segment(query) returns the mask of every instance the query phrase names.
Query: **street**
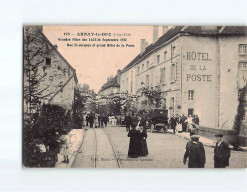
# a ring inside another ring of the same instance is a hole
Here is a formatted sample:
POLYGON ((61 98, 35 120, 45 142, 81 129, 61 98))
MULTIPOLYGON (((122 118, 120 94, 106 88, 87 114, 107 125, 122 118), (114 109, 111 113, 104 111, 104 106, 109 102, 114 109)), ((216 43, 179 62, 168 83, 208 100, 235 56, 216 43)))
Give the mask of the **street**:
MULTIPOLYGON (((152 133, 148 131, 148 135, 147 142, 149 154, 148 156, 135 158, 128 158, 129 137, 127 137, 127 133, 124 127, 109 127, 105 128, 90 128, 85 131, 84 138, 71 167, 76 168, 151 168, 187 168, 187 164, 183 165, 183 156, 185 151, 185 147, 188 140, 177 135, 173 135, 170 130, 167 134, 161 132, 156 132, 152 133)), ((229 168, 246 168, 246 152, 231 151, 230 164, 229 168)), ((206 161, 205 168, 214 168, 214 163, 213 159, 214 153, 214 147, 204 146, 206 154, 206 161)))

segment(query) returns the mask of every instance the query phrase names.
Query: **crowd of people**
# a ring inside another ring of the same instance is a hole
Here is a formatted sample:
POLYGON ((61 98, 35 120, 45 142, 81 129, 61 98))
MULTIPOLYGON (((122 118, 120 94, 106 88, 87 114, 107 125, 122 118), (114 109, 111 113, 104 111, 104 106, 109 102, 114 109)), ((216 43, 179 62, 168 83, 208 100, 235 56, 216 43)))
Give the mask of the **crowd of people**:
POLYGON ((107 125, 111 126, 115 126, 119 124, 119 121, 117 117, 113 115, 108 115, 104 114, 100 115, 100 114, 90 112, 92 113, 83 114, 83 127, 89 126, 91 128, 95 127, 96 128, 100 128, 98 127, 104 128, 102 127, 107 127, 107 125))
POLYGON ((171 129, 173 129, 173 133, 175 134, 177 132, 190 132, 191 135, 195 134, 198 130, 199 126, 199 120, 200 122, 198 115, 193 115, 195 116, 189 115, 187 118, 184 114, 181 116, 176 115, 176 118, 173 114, 169 121, 169 126, 170 124, 171 129))

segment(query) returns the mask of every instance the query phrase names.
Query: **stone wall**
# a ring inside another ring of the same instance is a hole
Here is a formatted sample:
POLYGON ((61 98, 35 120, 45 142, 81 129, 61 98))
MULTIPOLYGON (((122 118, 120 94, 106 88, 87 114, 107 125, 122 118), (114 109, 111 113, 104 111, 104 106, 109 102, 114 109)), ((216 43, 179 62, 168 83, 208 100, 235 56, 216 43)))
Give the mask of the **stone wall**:
MULTIPOLYGON (((236 131, 234 130, 226 129, 212 128, 201 126, 199 128, 198 134, 205 137, 216 141, 215 136, 217 134, 222 134, 224 135, 224 139, 228 144, 232 144, 233 142, 234 136, 236 131)), ((241 146, 246 146, 247 137, 245 136, 240 136, 241 140, 241 146)))

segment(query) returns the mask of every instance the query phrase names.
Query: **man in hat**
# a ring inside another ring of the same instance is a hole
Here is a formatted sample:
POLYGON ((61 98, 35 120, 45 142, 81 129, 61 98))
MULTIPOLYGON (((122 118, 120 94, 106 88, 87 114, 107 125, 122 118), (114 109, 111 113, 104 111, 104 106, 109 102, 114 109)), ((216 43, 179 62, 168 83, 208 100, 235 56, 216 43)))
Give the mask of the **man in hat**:
POLYGON ((214 168, 226 168, 224 167, 229 166, 230 150, 228 145, 223 139, 223 134, 219 134, 215 135, 217 142, 216 141, 216 146, 214 150, 214 168))
POLYGON ((189 168, 204 168, 204 167, 206 160, 204 147, 202 143, 202 142, 199 141, 199 135, 192 135, 191 137, 191 141, 187 142, 186 149, 186 151, 184 155, 183 163, 186 164, 187 158, 189 158, 188 167, 189 168))

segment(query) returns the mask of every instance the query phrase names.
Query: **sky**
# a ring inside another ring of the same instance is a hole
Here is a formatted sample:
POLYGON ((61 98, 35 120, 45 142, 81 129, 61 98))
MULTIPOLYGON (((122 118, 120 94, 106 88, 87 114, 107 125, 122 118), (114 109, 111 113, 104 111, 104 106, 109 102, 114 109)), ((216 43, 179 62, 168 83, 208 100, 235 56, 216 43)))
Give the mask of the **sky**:
MULTIPOLYGON (((107 82, 107 77, 111 75, 115 76, 118 69, 122 69, 136 56, 140 53, 140 39, 146 39, 150 45, 152 42, 153 26, 43 26, 43 32, 53 45, 57 43, 58 50, 63 56, 76 70, 79 84, 87 83, 93 89, 98 92, 102 85, 107 82), (103 47, 93 47, 93 43, 97 46, 97 44, 123 44, 124 47, 103 47), (91 47, 75 47, 74 44, 91 44, 91 47), (119 41, 112 41, 106 42, 101 40, 104 38, 107 39, 118 39, 119 41), (101 41, 89 41, 89 38, 100 38, 101 41), (72 41, 72 38, 80 39, 80 41, 72 41), (111 33, 111 37, 106 34, 102 35, 101 33, 111 33), (68 43, 73 45, 73 47, 67 47, 68 43), (82 41, 83 38, 88 40, 86 41, 82 41), (134 45, 134 47, 130 47, 128 45, 134 45), (125 39, 120 41, 121 38, 125 39), (65 33, 71 33, 69 35, 65 33), (127 43, 128 47, 126 47, 127 43), (95 34, 88 34, 93 33, 95 34)), ((161 26, 159 29, 159 33, 161 36, 161 26)))

